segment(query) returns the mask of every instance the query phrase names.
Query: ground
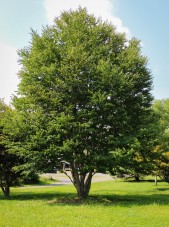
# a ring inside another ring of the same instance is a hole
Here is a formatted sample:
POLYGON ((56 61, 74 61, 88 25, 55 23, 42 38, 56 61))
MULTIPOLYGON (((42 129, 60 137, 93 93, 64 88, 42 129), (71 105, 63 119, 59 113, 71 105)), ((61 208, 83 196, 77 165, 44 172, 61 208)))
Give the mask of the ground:
MULTIPOLYGON (((49 179, 53 179, 59 181, 53 184, 53 185, 58 184, 71 184, 71 182, 69 178, 63 173, 56 173, 58 174, 50 173, 45 173, 47 174, 42 174, 41 176, 49 179)), ((93 177, 92 182, 99 182, 103 181, 114 180, 113 177, 108 174, 96 173, 93 177)), ((70 176, 71 176, 71 173, 69 172, 66 173, 70 176)))

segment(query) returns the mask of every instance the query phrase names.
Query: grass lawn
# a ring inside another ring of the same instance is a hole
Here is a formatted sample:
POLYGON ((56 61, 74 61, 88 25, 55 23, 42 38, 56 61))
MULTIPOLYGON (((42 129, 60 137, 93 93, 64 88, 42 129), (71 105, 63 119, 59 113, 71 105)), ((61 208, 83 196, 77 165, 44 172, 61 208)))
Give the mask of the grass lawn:
POLYGON ((89 198, 87 200, 83 201, 77 199, 74 187, 71 185, 42 187, 32 188, 28 187, 11 189, 11 200, 4 200, 2 194, 0 194, 0 226, 5 227, 11 226, 16 227, 63 227, 61 226, 70 227, 92 227, 96 226, 105 227, 146 227, 169 227, 169 185, 160 181, 156 187, 154 182, 138 182, 106 181, 108 182, 103 182, 93 183, 89 198))

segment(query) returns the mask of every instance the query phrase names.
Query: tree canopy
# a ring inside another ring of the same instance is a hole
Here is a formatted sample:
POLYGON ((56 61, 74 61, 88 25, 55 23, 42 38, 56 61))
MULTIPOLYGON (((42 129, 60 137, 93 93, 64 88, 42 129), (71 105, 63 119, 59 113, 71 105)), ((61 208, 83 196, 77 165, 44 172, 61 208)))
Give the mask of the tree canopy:
POLYGON ((78 10, 74 11, 63 12, 59 17, 55 19, 53 25, 44 27, 41 34, 32 30, 32 38, 30 44, 26 47, 19 51, 20 61, 22 67, 19 73, 20 81, 18 92, 19 96, 14 99, 15 108, 23 112, 39 116, 40 121, 35 121, 34 133, 30 136, 32 143, 31 149, 38 151, 49 160, 64 160, 69 162, 72 176, 71 179, 77 190, 78 197, 86 197, 90 189, 92 177, 95 172, 99 171, 103 172, 111 166, 117 167, 117 162, 116 158, 112 158, 112 154, 116 154, 117 150, 130 149, 135 143, 136 139, 139 140, 140 132, 142 132, 142 137, 148 138, 142 130, 146 127, 147 117, 151 115, 151 111, 150 107, 153 99, 151 94, 152 84, 152 76, 150 71, 147 66, 147 59, 142 55, 139 41, 136 39, 127 40, 125 34, 118 33, 113 25, 96 18, 94 16, 87 13, 86 9, 79 8, 78 10))

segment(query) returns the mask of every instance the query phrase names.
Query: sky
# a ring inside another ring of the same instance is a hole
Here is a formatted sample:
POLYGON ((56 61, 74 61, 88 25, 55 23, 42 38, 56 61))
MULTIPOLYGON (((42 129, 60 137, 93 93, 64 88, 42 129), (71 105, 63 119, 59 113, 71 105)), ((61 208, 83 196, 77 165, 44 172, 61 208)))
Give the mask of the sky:
POLYGON ((152 73, 153 77, 153 88, 152 93, 155 99, 164 99, 169 98, 169 12, 169 0, 28 0, 0 0, 0 98, 4 98, 4 101, 9 105, 12 95, 16 93, 19 80, 17 75, 19 68, 17 51, 28 45, 31 38, 30 32, 32 28, 40 33, 43 26, 52 24, 54 18, 59 16, 62 11, 71 9, 76 10, 79 6, 87 8, 88 12, 93 14, 97 17, 110 21, 114 24, 119 32, 125 32, 128 38, 135 37, 141 41, 143 55, 147 57, 149 61, 148 66, 152 73))

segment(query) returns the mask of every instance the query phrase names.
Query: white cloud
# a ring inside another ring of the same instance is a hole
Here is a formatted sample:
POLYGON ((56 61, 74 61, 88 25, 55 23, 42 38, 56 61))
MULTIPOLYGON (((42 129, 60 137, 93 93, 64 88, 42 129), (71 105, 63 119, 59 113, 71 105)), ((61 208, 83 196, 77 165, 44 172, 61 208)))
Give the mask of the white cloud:
POLYGON ((19 69, 19 67, 17 63, 17 52, 16 48, 13 47, 6 43, 0 42, 0 98, 4 98, 5 102, 8 103, 10 102, 11 95, 16 91, 19 80, 17 76, 17 73, 19 69))
POLYGON ((112 15, 115 10, 115 1, 117 0, 60 0, 44 0, 44 6, 46 10, 47 20, 48 18, 49 23, 52 23, 54 18, 58 16, 59 16, 62 11, 66 10, 66 11, 70 9, 74 10, 78 8, 79 6, 87 8, 88 12, 93 14, 97 17, 101 17, 103 20, 107 20, 112 22, 116 27, 118 32, 125 32, 129 38, 130 36, 130 32, 128 28, 124 26, 122 20, 119 18, 112 15))

